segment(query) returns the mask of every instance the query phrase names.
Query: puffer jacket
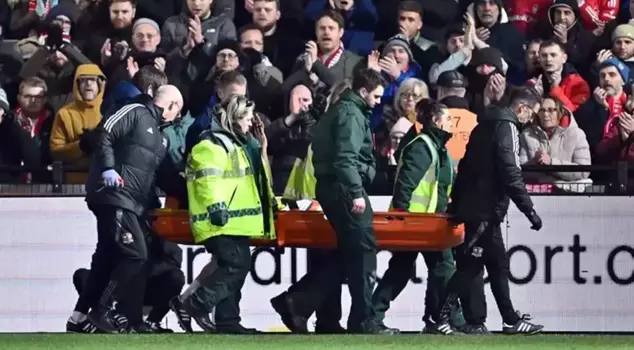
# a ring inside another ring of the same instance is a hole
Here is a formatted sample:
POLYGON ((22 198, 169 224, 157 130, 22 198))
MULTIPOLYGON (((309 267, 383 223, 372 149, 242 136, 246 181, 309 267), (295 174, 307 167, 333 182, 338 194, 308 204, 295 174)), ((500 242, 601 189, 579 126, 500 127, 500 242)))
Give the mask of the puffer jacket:
POLYGON ((169 147, 168 141, 160 130, 162 119, 163 109, 154 104, 149 95, 140 95, 137 100, 124 106, 113 114, 104 118, 97 127, 99 138, 93 155, 88 179, 86 183, 86 201, 92 210, 102 206, 113 206, 131 211, 140 216, 144 213, 155 197, 155 173, 159 168, 169 147), (101 173, 112 168, 121 176, 125 184, 122 188, 105 187, 101 178, 101 173))
MULTIPOLYGON (((520 136, 520 164, 536 164, 534 159, 536 154, 540 149, 548 153, 552 160, 552 165, 591 165, 591 159, 589 145, 584 132, 577 124, 573 116, 569 114, 561 118, 560 124, 550 136, 539 124, 534 123, 524 129, 520 136)), ((587 182, 582 180, 588 179, 590 173, 586 172, 556 172, 554 173, 525 173, 524 176, 527 182, 534 183, 552 183, 564 181, 567 182, 587 182)))

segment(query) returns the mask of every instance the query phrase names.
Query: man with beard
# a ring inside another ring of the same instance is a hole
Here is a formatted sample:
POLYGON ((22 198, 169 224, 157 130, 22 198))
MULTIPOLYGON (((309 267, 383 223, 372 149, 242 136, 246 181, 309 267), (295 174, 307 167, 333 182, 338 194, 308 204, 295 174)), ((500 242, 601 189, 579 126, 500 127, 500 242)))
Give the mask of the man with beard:
POLYGON ((264 37, 263 44, 264 44, 263 53, 270 59, 272 64, 281 69, 284 76, 291 75, 296 56, 301 53, 303 49, 302 43, 299 39, 299 34, 288 27, 288 22, 280 21, 281 17, 280 4, 279 0, 252 0, 252 18, 253 26, 261 31, 264 37))
POLYGON ((119 54, 130 46, 129 42, 131 38, 132 26, 136 13, 136 2, 133 0, 111 0, 109 6, 110 22, 109 26, 98 33, 94 37, 87 41, 84 51, 88 57, 94 62, 99 62, 103 68, 106 65, 112 60, 120 56, 119 54))
POLYGON ((524 54, 524 60, 525 66, 524 71, 526 80, 534 78, 541 74, 541 69, 539 61, 539 52, 540 46, 543 40, 538 38, 534 39, 527 43, 524 54))
POLYGON ((594 157, 596 147, 600 141, 609 130, 610 126, 622 112, 627 99, 627 95, 624 91, 625 82, 628 79, 630 72, 629 68, 621 61, 615 57, 610 57, 602 62, 599 68, 599 86, 594 90, 593 97, 580 107, 575 114, 575 118, 579 126, 586 134, 587 139, 590 146, 591 153, 594 157))
MULTIPOLYGON (((504 61, 508 62, 509 68, 508 76, 512 77, 521 72, 523 57, 523 43, 525 42, 524 35, 518 30, 516 26, 509 22, 501 0, 477 0, 469 7, 467 11, 473 14, 476 28, 476 36, 489 45, 499 50, 502 54, 504 61)), ((519 84, 521 81, 513 81, 513 83, 519 84)))
POLYGON ((379 73, 371 69, 360 69, 355 75, 352 85, 318 122, 313 131, 313 163, 316 180, 316 196, 336 235, 338 248, 334 251, 331 258, 317 268, 309 270, 300 282, 313 288, 301 289, 311 291, 309 295, 285 294, 283 298, 272 300, 273 307, 287 327, 294 332, 307 332, 306 317, 322 306, 332 291, 340 286, 342 279, 347 279, 352 303, 346 329, 350 333, 375 334, 393 334, 393 330, 380 328, 373 319, 375 311, 371 301, 372 293, 376 279, 376 239, 373 227, 373 212, 365 188, 371 184, 375 174, 375 164, 369 120, 372 108, 380 102, 386 82, 379 73))
POLYGON ((311 41, 307 42, 305 46, 305 51, 298 59, 303 63, 297 71, 287 78, 287 82, 308 81, 315 85, 324 84, 328 87, 332 87, 338 82, 344 79, 352 77, 353 71, 362 58, 344 48, 342 41, 344 33, 344 20, 341 14, 332 10, 328 10, 317 18, 315 29, 317 42, 311 41))
POLYGON ((374 49, 374 42, 375 28, 378 18, 376 8, 372 0, 334 0, 330 1, 322 0, 310 0, 305 3, 306 11, 305 9, 306 17, 313 22, 324 10, 329 8, 338 12, 345 18, 345 27, 343 41, 347 49, 361 56, 367 55, 374 49))
POLYGON ((540 105, 540 99, 530 86, 512 90, 509 99, 509 107, 490 105, 479 117, 479 123, 472 132, 464 158, 460 162, 449 206, 447 212, 457 221, 465 224, 465 241, 454 250, 457 270, 448 283, 446 295, 438 318, 438 333, 448 336, 457 332, 449 322, 451 312, 457 302, 459 296, 467 290, 476 276, 481 273, 484 266, 496 267, 497 273, 490 273, 492 288, 497 287, 496 300, 503 319, 503 333, 508 334, 534 334, 540 332, 543 326, 530 323, 527 318, 516 312, 511 301, 508 281, 509 269, 509 259, 505 249, 500 225, 507 213, 510 199, 530 221, 532 230, 540 231, 543 223, 536 212, 523 180, 519 160, 519 128, 533 119, 540 105))
POLYGON ((552 97, 560 101, 569 110, 573 112, 588 99, 590 92, 589 86, 577 72, 572 65, 566 62, 568 56, 565 52, 563 45, 555 41, 549 40, 542 43, 539 50, 540 67, 542 68, 542 73, 536 78, 529 81, 529 85, 532 85, 542 97, 552 97))
MULTIPOLYGON (((612 45, 610 49, 605 49, 598 51, 595 63, 591 72, 590 82, 595 86, 598 85, 598 68, 602 62, 614 55, 626 65, 630 70, 631 73, 634 68, 634 23, 632 24, 623 24, 618 26, 611 35, 611 39, 612 45)), ((632 80, 633 77, 629 77, 626 83, 632 80)), ((626 86, 626 90, 630 87, 626 86)))
POLYGON ((548 17, 535 27, 535 33, 529 37, 535 37, 543 39, 552 39, 564 45, 568 57, 568 61, 579 71, 585 74, 587 70, 587 59, 592 47, 595 38, 593 34, 583 29, 579 21, 579 6, 577 0, 557 0, 550 7, 548 11, 548 17))

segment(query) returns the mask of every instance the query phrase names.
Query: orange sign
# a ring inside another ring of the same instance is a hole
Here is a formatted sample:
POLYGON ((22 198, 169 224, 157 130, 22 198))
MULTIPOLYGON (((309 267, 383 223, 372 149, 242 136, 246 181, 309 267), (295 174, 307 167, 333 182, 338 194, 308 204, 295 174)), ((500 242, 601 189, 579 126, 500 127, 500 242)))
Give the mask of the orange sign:
POLYGON ((477 115, 466 109, 460 109, 450 108, 449 113, 452 119, 452 131, 453 135, 447 144, 447 148, 455 165, 464 156, 467 143, 468 143, 471 132, 477 124, 477 115))

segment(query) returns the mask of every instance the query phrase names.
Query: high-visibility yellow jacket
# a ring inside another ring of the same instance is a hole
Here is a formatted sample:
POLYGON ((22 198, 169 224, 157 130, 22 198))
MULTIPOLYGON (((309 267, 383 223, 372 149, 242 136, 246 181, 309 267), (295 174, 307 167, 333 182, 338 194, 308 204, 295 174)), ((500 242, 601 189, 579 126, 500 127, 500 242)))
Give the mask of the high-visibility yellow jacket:
POLYGON ((265 159, 261 174, 254 174, 249 159, 243 146, 232 134, 222 131, 207 131, 201 135, 201 141, 194 146, 188 158, 186 170, 188 197, 191 227, 196 243, 200 243, 214 236, 227 235, 246 236, 256 238, 275 238, 275 233, 273 216, 274 200, 265 159))
MULTIPOLYGON (((440 156, 445 157, 450 172, 449 183, 450 183, 453 176, 453 172, 447 152, 443 155, 439 155, 438 148, 430 136, 424 133, 420 133, 403 148, 398 162, 394 193, 391 205, 391 209, 405 209, 410 212, 429 213, 433 213, 437 211, 439 195, 439 178, 441 170, 440 156), (431 155, 431 160, 424 160, 422 153, 425 151, 413 151, 412 146, 416 143, 420 143, 421 139, 429 155, 431 155), (406 168, 404 159, 409 162, 425 163, 425 166, 413 166, 410 163, 406 168), (417 153, 411 155, 408 153, 417 153)), ((447 198, 451 191, 451 185, 449 184, 447 190, 447 198)))
POLYGON ((295 162, 291 172, 282 198, 293 200, 302 200, 307 199, 312 200, 316 198, 315 190, 316 186, 316 179, 314 174, 314 170, 312 162, 312 145, 309 145, 306 157, 303 159, 298 158, 295 162))

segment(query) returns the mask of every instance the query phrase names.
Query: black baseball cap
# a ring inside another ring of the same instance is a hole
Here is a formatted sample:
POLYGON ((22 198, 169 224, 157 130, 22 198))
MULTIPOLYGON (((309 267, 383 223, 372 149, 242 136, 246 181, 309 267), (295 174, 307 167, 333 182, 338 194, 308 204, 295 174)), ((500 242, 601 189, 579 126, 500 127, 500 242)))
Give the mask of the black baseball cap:
POLYGON ((436 85, 439 87, 452 88, 466 88, 468 85, 468 81, 465 76, 456 70, 452 70, 450 71, 446 71, 440 74, 437 81, 436 85))

